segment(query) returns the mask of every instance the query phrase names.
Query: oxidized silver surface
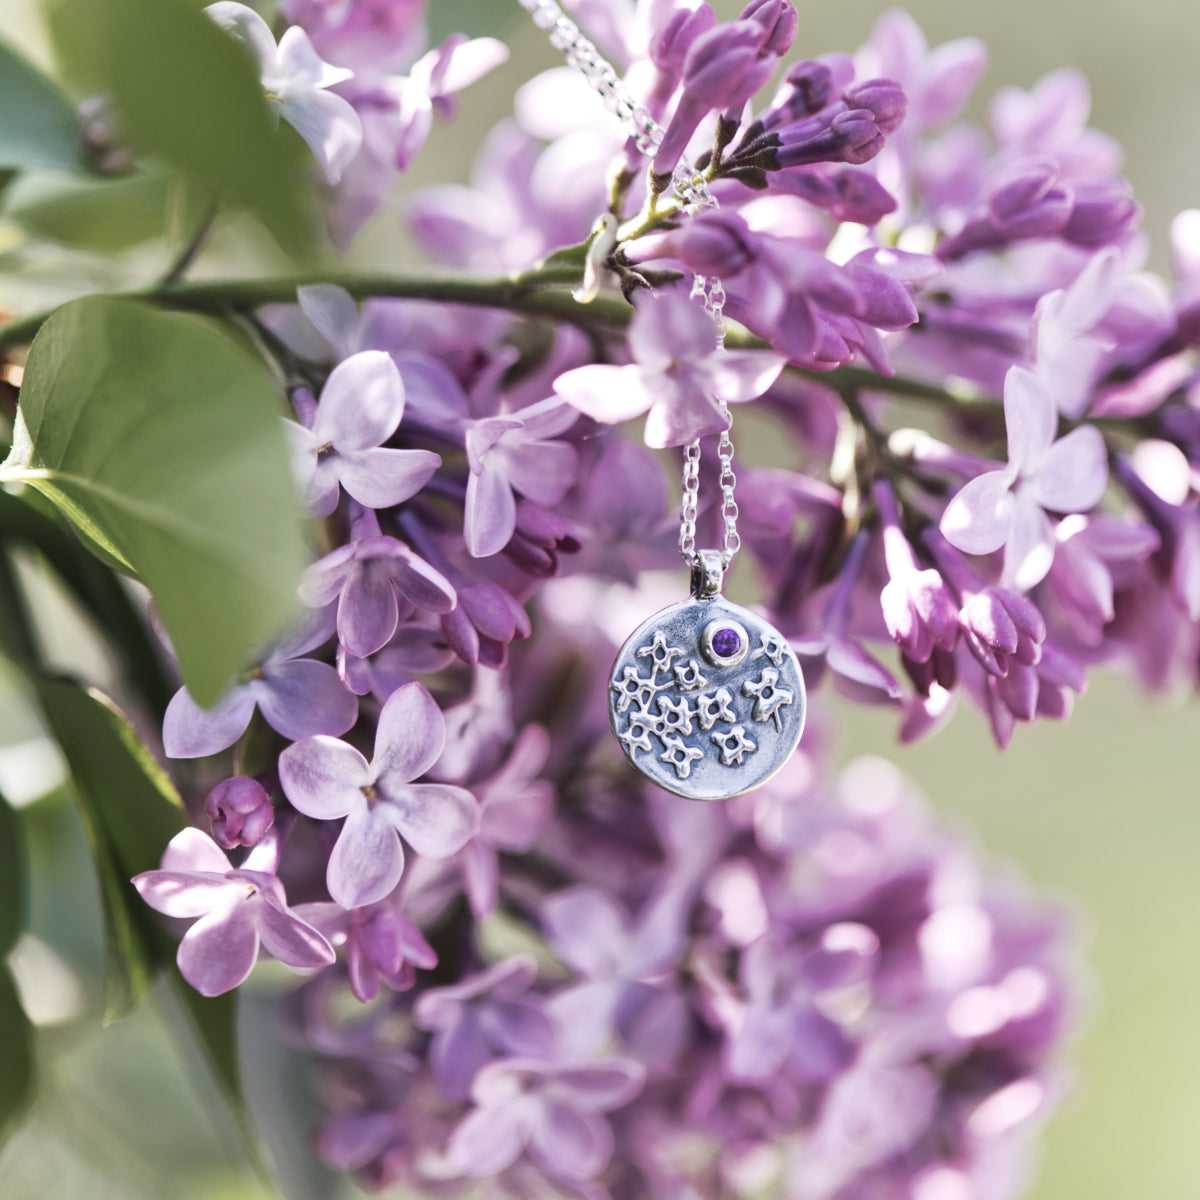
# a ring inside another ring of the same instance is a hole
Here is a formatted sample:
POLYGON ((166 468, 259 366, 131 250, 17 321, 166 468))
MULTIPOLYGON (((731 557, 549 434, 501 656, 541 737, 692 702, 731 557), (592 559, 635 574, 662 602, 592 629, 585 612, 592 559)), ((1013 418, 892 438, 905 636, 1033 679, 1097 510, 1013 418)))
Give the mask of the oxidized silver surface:
POLYGON ((806 706, 804 681, 794 652, 778 631, 760 617, 717 594, 691 599, 663 610, 641 625, 626 642, 616 658, 609 689, 609 714, 612 728, 629 761, 654 783, 681 796, 699 800, 722 800, 757 787, 776 773, 793 753, 803 730, 806 706), (744 641, 734 648, 730 630, 744 641))

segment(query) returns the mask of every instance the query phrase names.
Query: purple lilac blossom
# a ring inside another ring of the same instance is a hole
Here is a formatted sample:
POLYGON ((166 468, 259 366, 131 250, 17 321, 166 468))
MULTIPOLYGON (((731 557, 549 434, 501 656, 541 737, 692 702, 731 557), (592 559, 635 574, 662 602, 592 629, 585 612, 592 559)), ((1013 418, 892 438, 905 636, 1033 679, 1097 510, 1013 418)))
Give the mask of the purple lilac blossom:
POLYGON ((325 63, 318 55, 303 28, 293 25, 285 31, 277 46, 268 24, 252 9, 227 0, 206 7, 207 14, 247 48, 257 60, 264 92, 272 108, 297 130, 312 151, 329 184, 336 185, 362 145, 364 131, 359 116, 347 101, 328 89, 350 79, 354 72, 325 63))
POLYGON ((322 820, 346 818, 338 839, 330 855, 327 882, 331 897, 345 908, 357 908, 380 900, 395 888, 405 867, 401 836, 419 853, 435 858, 448 857, 462 848, 478 829, 478 809, 474 797, 462 788, 443 784, 413 782, 428 772, 442 752, 446 727, 440 710, 422 684, 413 682, 396 689, 379 714, 374 757, 369 763, 356 748, 329 736, 308 737, 289 746, 279 758, 280 781, 289 802, 303 814, 322 820))

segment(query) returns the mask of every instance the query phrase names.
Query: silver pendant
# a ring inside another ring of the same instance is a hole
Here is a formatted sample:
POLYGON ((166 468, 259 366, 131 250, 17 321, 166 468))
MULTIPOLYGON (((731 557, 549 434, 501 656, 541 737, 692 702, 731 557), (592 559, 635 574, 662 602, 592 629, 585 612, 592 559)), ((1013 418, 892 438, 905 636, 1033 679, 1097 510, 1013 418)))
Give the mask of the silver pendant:
POLYGON ((618 653, 610 682, 609 713, 611 726, 630 763, 657 785, 691 800, 722 800, 760 786, 783 766, 798 744, 805 723, 806 699, 804 682, 796 656, 784 637, 765 620, 721 596, 722 564, 717 551, 703 551, 693 574, 693 598, 663 610, 638 627, 618 653))

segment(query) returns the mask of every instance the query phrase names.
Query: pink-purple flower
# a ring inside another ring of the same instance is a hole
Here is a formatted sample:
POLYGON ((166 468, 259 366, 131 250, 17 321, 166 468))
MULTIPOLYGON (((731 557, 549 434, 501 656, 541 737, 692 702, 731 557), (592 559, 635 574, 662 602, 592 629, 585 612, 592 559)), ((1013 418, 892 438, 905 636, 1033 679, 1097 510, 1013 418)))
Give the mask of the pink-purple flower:
POLYGON ((169 917, 197 918, 180 943, 177 958, 182 976, 203 995, 212 996, 231 990, 245 980, 256 963, 260 945, 283 963, 299 970, 314 970, 332 963, 336 955, 323 935, 288 908, 284 888, 274 872, 279 847, 262 842, 241 867, 234 868, 222 850, 202 831, 188 827, 175 836, 167 846, 160 869, 135 876, 132 882, 146 903, 169 917))
POLYGON ((345 908, 356 908, 384 899, 397 885, 406 864, 401 837, 420 854, 436 859, 452 856, 477 832, 479 817, 476 800, 466 789, 446 784, 416 782, 439 760, 445 740, 445 722, 435 701, 421 684, 413 682, 398 688, 383 706, 378 721, 374 756, 370 762, 353 746, 330 736, 309 737, 286 748, 279 758, 280 781, 288 801, 302 813, 319 820, 346 819, 329 859, 326 884, 333 899, 345 908))
POLYGON ((947 540, 964 552, 981 555, 1005 548, 1003 579, 1009 585, 1025 591, 1044 579, 1053 561, 1055 548, 1054 526, 1047 513, 1078 513, 1090 511, 1101 499, 1109 479, 1104 438, 1094 426, 1079 426, 1056 441, 1058 414, 1053 398, 1038 379, 1023 367, 1013 367, 1006 377, 1004 398, 1009 457, 1006 467, 985 473, 968 482, 950 501, 939 525, 947 540))

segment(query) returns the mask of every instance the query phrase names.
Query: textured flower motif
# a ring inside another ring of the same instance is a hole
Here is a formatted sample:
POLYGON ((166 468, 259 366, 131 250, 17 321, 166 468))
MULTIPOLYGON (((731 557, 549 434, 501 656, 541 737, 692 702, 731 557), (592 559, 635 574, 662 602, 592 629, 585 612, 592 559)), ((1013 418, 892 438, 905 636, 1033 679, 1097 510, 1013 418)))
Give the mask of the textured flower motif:
POLYGON ((1073 513, 1088 511, 1098 503, 1107 485, 1108 471, 1104 438, 1094 426, 1080 426, 1056 442, 1057 411, 1053 400, 1037 378, 1024 368, 1012 367, 1006 377, 1004 402, 1010 461, 1003 469, 984 473, 967 483, 952 499, 941 520, 941 532, 957 548, 971 554, 987 554, 1005 547, 1003 583, 1024 591, 1039 583, 1051 567, 1055 549, 1054 527, 1046 511, 1073 513))
POLYGON ((337 599, 337 629, 340 642, 353 657, 366 658, 383 648, 396 633, 400 620, 418 608, 440 614, 450 612, 457 602, 455 590, 445 578, 399 540, 381 534, 375 514, 369 512, 353 524, 350 540, 308 568, 300 584, 300 599, 313 607, 323 607, 337 599))
POLYGON ((446 784, 412 782, 429 771, 443 751, 446 727, 439 707, 421 684, 412 682, 396 690, 383 707, 378 722, 374 757, 370 763, 351 745, 331 737, 310 737, 287 748, 279 758, 280 781, 287 799, 303 814, 320 820, 347 818, 329 859, 327 883, 331 897, 344 908, 356 908, 381 900, 395 888, 405 867, 401 836, 420 854, 443 859, 459 851, 476 831, 480 817, 474 797, 464 789, 446 784))
POLYGON ((640 1062, 619 1057, 574 1066, 516 1058, 492 1063, 478 1072, 470 1094, 477 1107, 455 1128, 448 1145, 448 1161, 465 1176, 489 1176, 513 1164, 526 1149, 532 1161, 552 1177, 569 1181, 584 1181, 598 1176, 612 1158, 613 1134, 606 1120, 600 1114, 627 1104, 641 1089, 646 1073, 640 1062))
POLYGON ((464 534, 470 555, 481 558, 500 552, 513 536, 517 523, 516 491, 541 505, 552 506, 560 502, 574 481, 577 459, 575 447, 553 438, 569 429, 578 418, 571 406, 553 397, 513 413, 474 421, 466 430, 465 439, 470 472, 466 492, 464 534))
POLYGON ((202 831, 188 827, 175 836, 168 845, 159 870, 140 873, 132 882, 146 903, 170 917, 199 918, 182 938, 176 958, 183 977, 203 995, 214 996, 233 989, 247 978, 257 959, 260 944, 279 961, 305 971, 330 965, 336 956, 324 936, 287 907, 285 890, 274 872, 279 847, 264 840, 240 868, 235 869, 220 848, 202 831))
POLYGON ((184 687, 171 699, 164 716, 163 739, 165 753, 172 758, 194 758, 214 754, 231 746, 246 730, 257 706, 268 724, 289 739, 302 738, 317 734, 342 734, 357 720, 357 698, 343 687, 334 669, 325 663, 299 657, 326 642, 332 632, 332 613, 322 612, 298 627, 294 634, 272 647, 256 671, 228 691, 212 709, 202 709, 184 687))
POLYGON ((359 116, 348 101, 326 90, 353 77, 351 70, 331 66, 318 56, 304 30, 296 26, 288 27, 277 46, 268 25, 255 11, 241 4, 223 0, 205 9, 209 16, 252 52, 259 66, 262 85, 269 103, 307 142, 329 183, 334 186, 362 144, 363 130, 359 116))
POLYGON ((390 357, 382 351, 364 351, 344 360, 332 371, 322 391, 310 427, 292 422, 284 423, 291 442, 300 484, 313 517, 331 516, 337 506, 340 487, 367 508, 387 508, 410 498, 426 484, 442 461, 439 455, 428 450, 387 448, 383 446, 400 424, 405 408, 405 390, 399 371, 390 357))
POLYGON ((589 417, 605 423, 618 423, 648 412, 645 430, 646 445, 656 448, 686 444, 706 434, 716 433, 729 426, 717 403, 742 403, 761 395, 774 383, 786 362, 782 357, 758 351, 717 351, 713 321, 701 307, 680 294, 670 293, 641 301, 630 325, 629 346, 635 363, 625 366, 594 364, 569 371, 555 379, 554 390, 589 417))

